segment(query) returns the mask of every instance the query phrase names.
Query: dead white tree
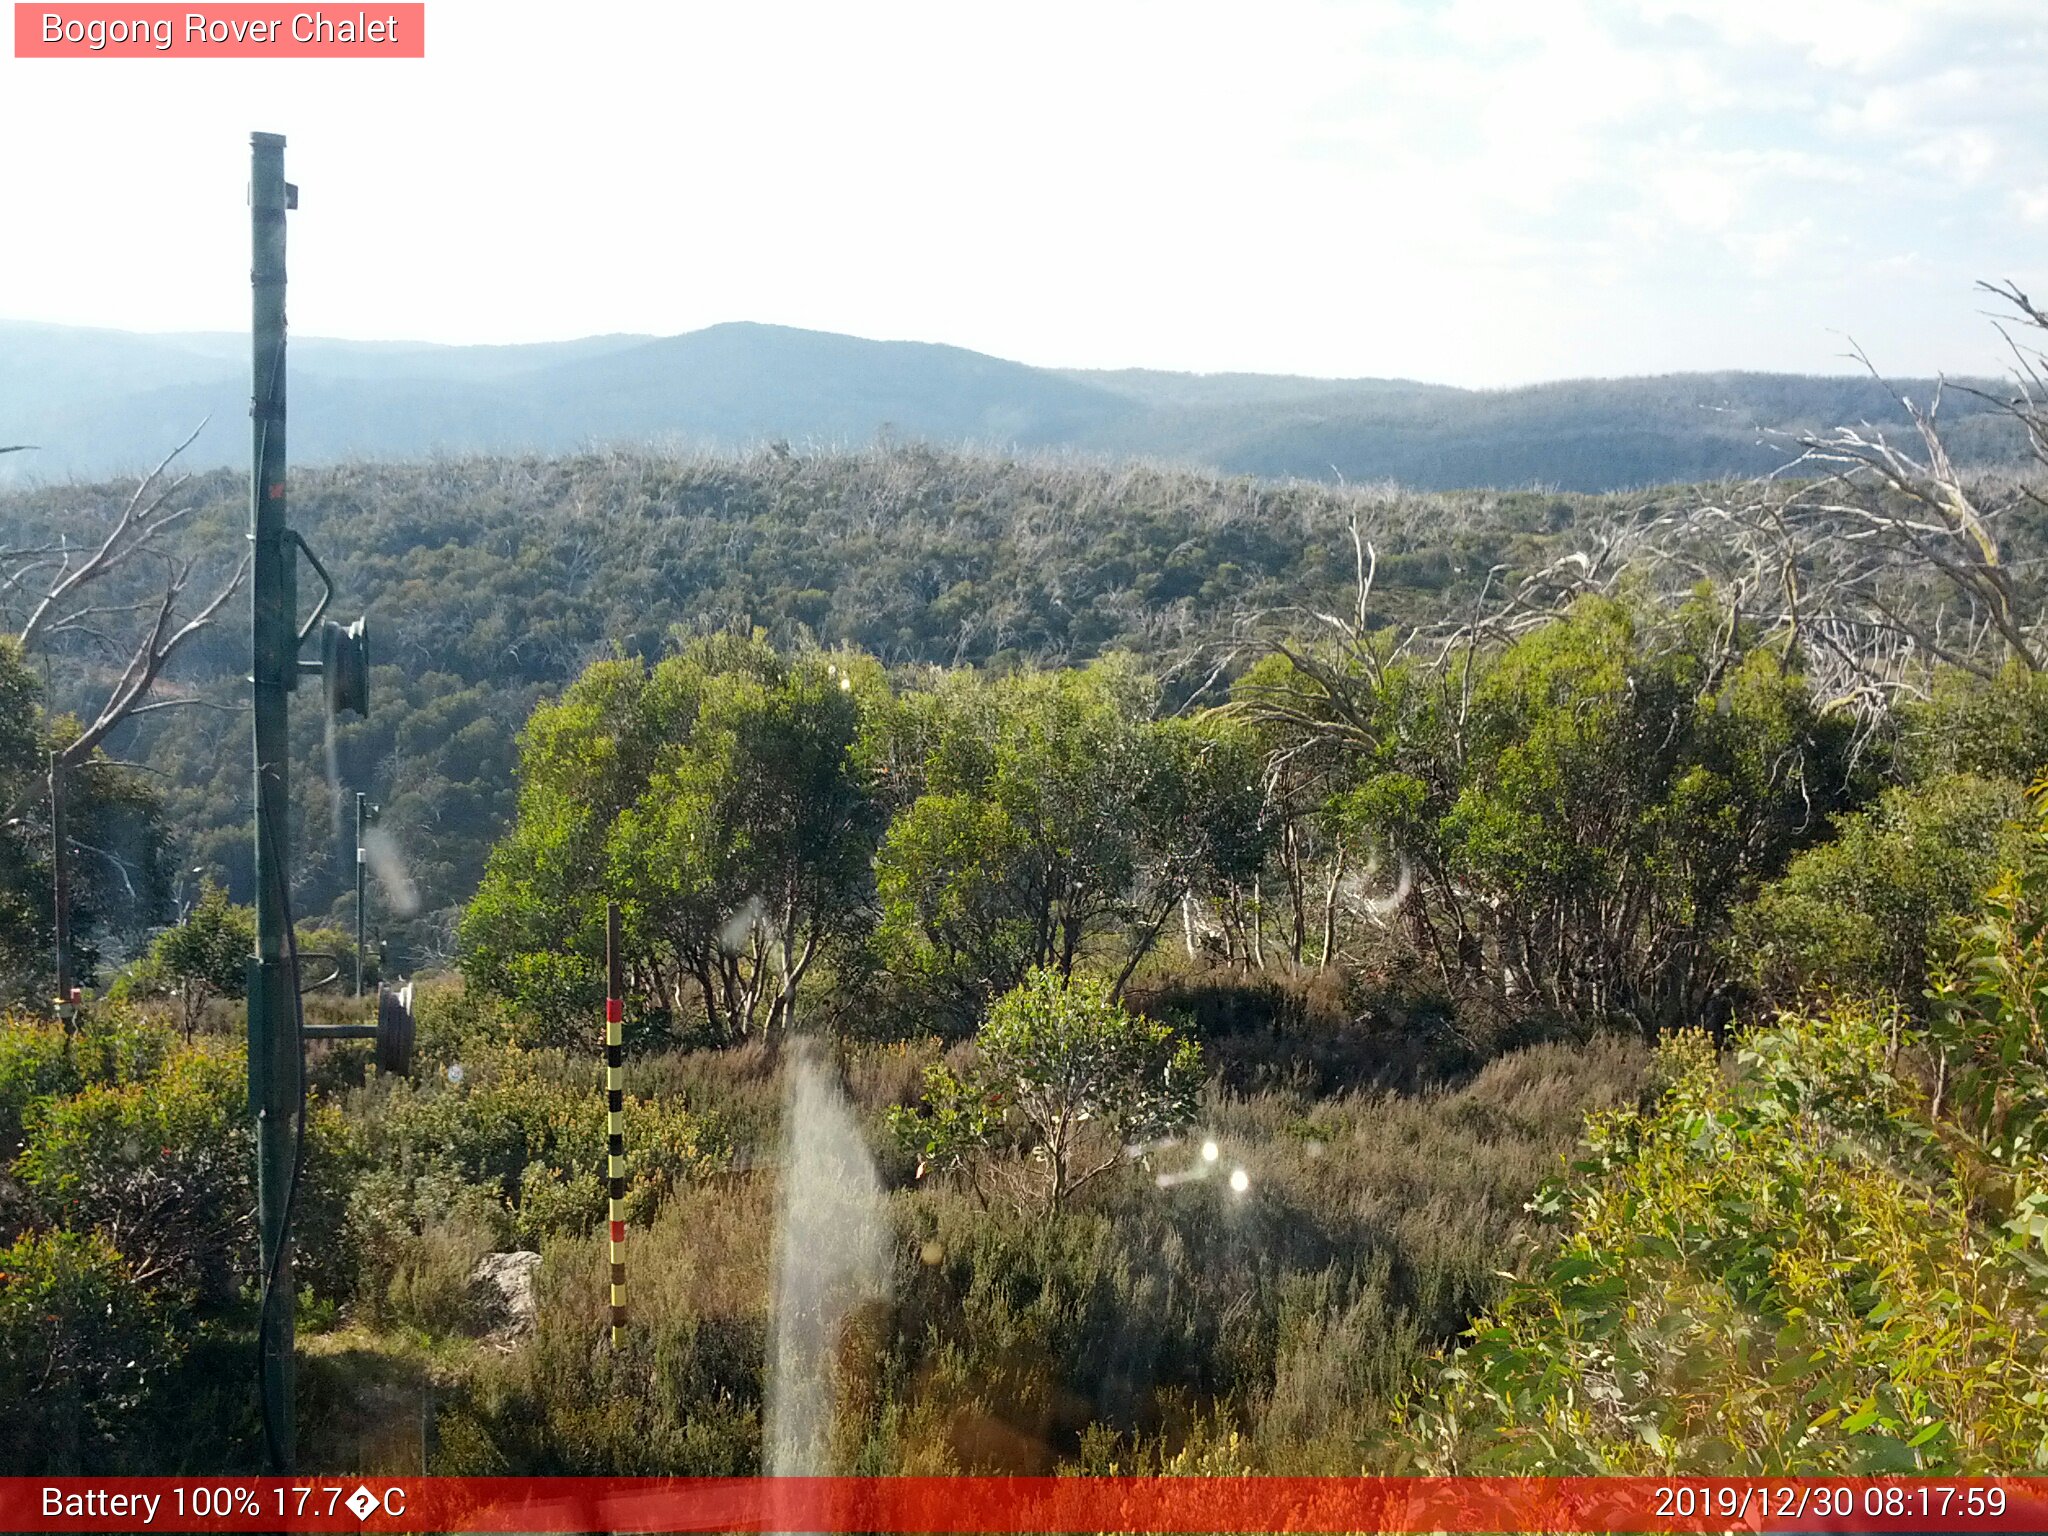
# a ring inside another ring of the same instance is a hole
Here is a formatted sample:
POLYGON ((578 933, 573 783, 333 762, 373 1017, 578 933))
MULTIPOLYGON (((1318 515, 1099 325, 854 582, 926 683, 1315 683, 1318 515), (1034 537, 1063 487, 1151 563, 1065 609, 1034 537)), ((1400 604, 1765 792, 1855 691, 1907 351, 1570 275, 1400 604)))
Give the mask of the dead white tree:
POLYGON ((104 696, 78 736, 60 750, 65 765, 86 761, 114 729, 141 714, 186 703, 183 699, 150 699, 152 690, 177 652, 211 623, 243 583, 248 564, 246 554, 213 594, 188 611, 187 601, 197 559, 178 557, 165 547, 164 535, 189 517, 197 503, 176 504, 190 477, 170 474, 171 465, 199 434, 197 428, 141 480, 97 545, 74 545, 67 536, 44 547, 0 552, 0 606, 27 611, 15 638, 24 653, 53 645, 66 635, 82 636, 119 658, 104 696), (138 599, 117 590, 124 585, 132 592, 134 568, 148 559, 162 560, 162 589, 138 599), (141 618, 132 638, 119 637, 111 626, 141 618))
MULTIPOLYGON (((1742 485, 1733 495, 1672 509, 1644 547, 1650 565, 1671 577, 1708 579, 1746 605, 1744 618, 1784 636, 1823 700, 1874 720, 1900 698, 1922 695, 1935 665, 1952 666, 1989 680, 2011 664, 2036 673, 2048 668, 2048 591, 2038 579, 2039 556, 2013 553, 2007 530, 2021 511, 2048 509, 2048 353, 2020 344, 2010 325, 2048 333, 2048 315, 2013 284, 1979 284, 2010 310, 1998 327, 2014 359, 2010 393, 1996 394, 1968 384, 1940 385, 1924 404, 1885 384, 1908 429, 1903 435, 1865 421, 1791 439, 1797 452, 1776 475, 1742 485), (2015 470, 1967 472, 1957 466, 1944 434, 1941 410, 1944 389, 1975 397, 2012 425, 2023 463, 2015 470)), ((1871 360, 1858 348, 1851 354, 1883 385, 1871 360)))
POLYGON ((94 761, 101 744, 119 727, 151 711, 203 702, 195 699, 151 697, 169 664, 181 649, 211 624, 242 586, 249 565, 246 553, 212 593, 193 603, 189 595, 198 561, 170 550, 165 535, 189 518, 198 503, 179 501, 190 476, 172 473, 173 464, 204 428, 204 422, 140 480, 99 542, 75 544, 68 534, 40 546, 0 550, 0 613, 23 615, 14 641, 23 653, 53 649, 73 636, 97 647, 108 660, 105 687, 77 735, 51 749, 47 787, 51 828, 59 999, 68 997, 70 976, 68 935, 71 841, 65 828, 68 779, 74 770, 94 761), (140 568, 153 561, 162 563, 161 588, 142 580, 140 568))

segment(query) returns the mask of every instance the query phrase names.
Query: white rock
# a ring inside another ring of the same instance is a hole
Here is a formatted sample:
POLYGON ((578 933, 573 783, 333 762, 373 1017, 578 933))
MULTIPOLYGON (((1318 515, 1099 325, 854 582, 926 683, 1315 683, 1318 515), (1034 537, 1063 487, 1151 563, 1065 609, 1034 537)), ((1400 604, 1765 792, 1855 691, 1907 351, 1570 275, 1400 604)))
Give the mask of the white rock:
POLYGON ((478 1263, 471 1278, 477 1283, 491 1287, 500 1299, 506 1322, 493 1336, 509 1340, 532 1332, 537 1323, 536 1275, 542 1256, 532 1250, 487 1254, 478 1263))

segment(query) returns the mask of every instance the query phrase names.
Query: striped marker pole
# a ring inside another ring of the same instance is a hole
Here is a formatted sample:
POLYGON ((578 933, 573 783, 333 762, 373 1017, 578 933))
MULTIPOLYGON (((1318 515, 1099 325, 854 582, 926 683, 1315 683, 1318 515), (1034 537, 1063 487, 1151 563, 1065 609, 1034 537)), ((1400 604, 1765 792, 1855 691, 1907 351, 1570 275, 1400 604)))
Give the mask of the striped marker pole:
POLYGON ((623 1138, 623 988, 619 906, 614 901, 607 904, 606 933, 607 993, 605 1009, 606 1029, 606 1093, 608 1117, 608 1169, 610 1289, 610 1342, 615 1349, 622 1345, 626 1311, 625 1238, 624 1206, 626 1171, 623 1138))

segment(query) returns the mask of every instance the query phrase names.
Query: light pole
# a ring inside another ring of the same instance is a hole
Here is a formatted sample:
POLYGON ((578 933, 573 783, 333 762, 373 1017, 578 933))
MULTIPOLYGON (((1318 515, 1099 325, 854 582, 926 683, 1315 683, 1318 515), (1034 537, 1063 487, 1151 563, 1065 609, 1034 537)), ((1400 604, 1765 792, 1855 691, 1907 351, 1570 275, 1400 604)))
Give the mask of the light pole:
MULTIPOLYGON (((248 965, 250 1097, 256 1132, 261 1285, 259 1363, 266 1458, 274 1472, 290 1472, 294 1458, 294 1286, 290 1226, 302 1156, 306 1083, 304 1049, 307 1038, 378 1035, 376 1026, 305 1027, 300 1009, 298 956, 290 909, 288 701, 302 671, 322 676, 327 712, 367 714, 367 661, 364 620, 347 627, 322 619, 335 589, 316 556, 286 519, 286 214, 297 205, 297 189, 284 180, 282 135, 251 135, 250 205, 252 250, 251 668, 255 795, 256 951, 248 965), (306 621, 298 620, 296 570, 303 555, 325 590, 306 621), (321 661, 301 661, 299 652, 318 629, 321 661)), ((409 1048, 410 1014, 403 1031, 409 1048)))
POLYGON ((251 527, 252 553, 252 689, 255 795, 256 950, 248 991, 251 1098, 256 1124, 260 1253, 263 1275, 259 1346, 266 1457, 275 1473, 291 1471, 294 1451, 294 1282, 287 1229, 303 1075, 302 1043, 298 1037, 296 967, 289 965, 288 858, 284 821, 288 811, 288 697, 297 675, 295 561, 286 515, 285 243, 287 210, 296 205, 296 190, 283 180, 283 136, 258 133, 251 137, 252 429, 251 527))
POLYGON ((48 777, 51 811, 52 850, 53 929, 56 969, 56 1009, 68 1035, 76 1013, 71 976, 69 842, 66 823, 65 776, 60 754, 53 748, 48 757, 48 777))
POLYGON ((377 807, 366 805, 366 794, 359 790, 355 795, 356 826, 355 835, 355 964, 354 993, 358 998, 364 994, 366 955, 366 922, 365 881, 366 861, 365 826, 376 818, 377 807))

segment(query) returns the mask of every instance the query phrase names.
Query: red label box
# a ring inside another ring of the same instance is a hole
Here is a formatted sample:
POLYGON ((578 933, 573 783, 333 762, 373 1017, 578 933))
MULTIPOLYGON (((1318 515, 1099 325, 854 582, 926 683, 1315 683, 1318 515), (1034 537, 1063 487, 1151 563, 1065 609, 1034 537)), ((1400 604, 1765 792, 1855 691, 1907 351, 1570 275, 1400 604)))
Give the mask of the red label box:
POLYGON ((14 53, 17 58, 347 58, 416 59, 425 57, 425 3, 359 3, 355 6, 248 3, 183 5, 98 3, 71 4, 18 0, 14 5, 14 53))

